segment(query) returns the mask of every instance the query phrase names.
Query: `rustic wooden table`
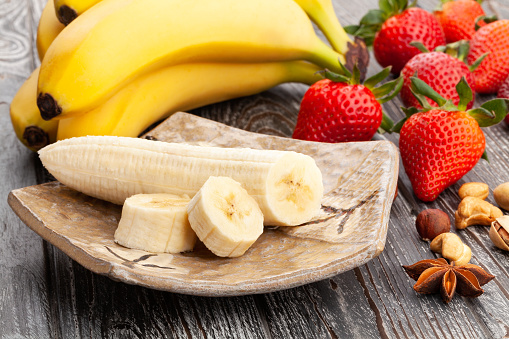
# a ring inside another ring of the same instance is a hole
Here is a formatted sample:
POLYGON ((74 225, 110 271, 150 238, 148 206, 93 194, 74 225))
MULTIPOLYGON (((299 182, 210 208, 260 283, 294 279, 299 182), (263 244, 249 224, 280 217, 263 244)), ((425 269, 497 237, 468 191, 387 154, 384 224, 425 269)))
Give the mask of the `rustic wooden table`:
MULTIPOLYGON (((434 257, 427 243, 419 240, 414 227, 415 216, 425 208, 440 208, 452 216, 460 200, 456 192, 462 183, 472 181, 486 182, 493 188, 509 179, 509 127, 501 125, 485 129, 488 150, 491 155, 491 163, 482 161, 459 182, 444 192, 435 202, 425 204, 415 198, 403 169, 400 170, 399 195, 393 205, 385 249, 382 254, 365 265, 323 281, 275 293, 223 298, 205 298, 163 292, 117 282, 88 271, 26 227, 6 204, 7 195, 11 190, 43 182, 48 180, 36 155, 23 147, 13 133, 9 116, 9 104, 17 89, 39 63, 34 43, 36 26, 45 0, 0 0, 0 195, 3 199, 0 203, 0 338, 69 338, 73 337, 152 338, 184 337, 235 338, 496 338, 509 337, 509 255, 495 248, 489 239, 487 227, 472 227, 456 232, 472 249, 473 261, 497 277, 485 286, 485 293, 477 299, 468 299, 457 296, 446 306, 438 295, 418 296, 412 289, 413 281, 403 272, 402 265, 434 257)), ((306 88, 302 85, 287 84, 261 94, 206 107, 192 112, 202 116, 256 132, 288 136, 292 132, 301 98, 306 88)), ((356 23, 365 11, 376 6, 377 0, 337 0, 334 5, 342 24, 356 23)), ((483 5, 489 13, 497 12, 500 17, 509 18, 509 3, 505 0, 487 0, 483 5)), ((403 117, 398 98, 384 106, 394 120, 403 117)), ((437 0, 419 1, 419 5, 429 10, 436 6, 437 0)), ((374 72, 380 68, 373 59, 368 72, 374 72)), ((388 139, 397 144, 398 135, 388 135, 388 139)), ((492 193, 487 200, 494 202, 492 193)))

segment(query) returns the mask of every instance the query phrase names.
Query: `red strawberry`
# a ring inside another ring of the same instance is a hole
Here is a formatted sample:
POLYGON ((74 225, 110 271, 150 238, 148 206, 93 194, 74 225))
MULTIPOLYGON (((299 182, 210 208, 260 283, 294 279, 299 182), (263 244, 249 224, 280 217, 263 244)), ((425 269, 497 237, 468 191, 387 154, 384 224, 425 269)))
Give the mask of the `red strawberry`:
MULTIPOLYGON (((353 76, 346 71, 347 77, 341 76, 326 72, 327 79, 320 80, 308 88, 302 100, 295 129, 292 138, 305 140, 327 142, 369 141, 381 125, 384 117, 380 102, 388 101, 398 93, 402 83, 400 78, 384 85, 384 88, 374 88, 375 84, 388 76, 390 71, 386 69, 367 80, 364 85, 359 84, 359 75, 355 66, 353 76)), ((393 124, 387 117, 383 127, 388 130, 393 124)))
POLYGON ((443 190, 456 182, 474 167, 483 154, 485 147, 485 140, 484 135, 477 122, 465 112, 453 112, 440 109, 434 109, 413 115, 406 121, 400 132, 399 146, 404 168, 412 184, 413 190, 417 197, 423 201, 434 201, 443 190))
POLYGON ((476 19, 480 16, 484 16, 485 13, 479 2, 472 0, 458 0, 454 1, 448 0, 441 0, 446 2, 444 2, 441 10, 434 11, 434 13, 441 25, 445 35, 446 40, 448 43, 463 40, 470 40, 475 32, 475 25, 476 19))
POLYGON ((370 10, 361 20, 360 25, 344 27, 348 33, 359 36, 365 39, 368 46, 372 42, 375 58, 382 67, 392 66, 392 72, 398 74, 407 62, 414 56, 421 52, 417 49, 409 44, 413 41, 421 41, 427 49, 431 50, 438 46, 445 44, 445 37, 441 27, 438 21, 431 13, 419 8, 407 8, 408 4, 407 1, 398 1, 390 2, 382 0, 380 2, 382 10, 370 10))
POLYGON ((505 79, 509 76, 509 20, 500 20, 488 24, 480 28, 474 35, 470 43, 470 51, 467 60, 469 65, 485 53, 489 53, 479 66, 473 73, 476 81, 476 91, 479 93, 496 93, 505 79))
MULTIPOLYGON (((509 99, 509 77, 505 79, 505 80, 502 84, 497 94, 498 99, 499 98, 502 98, 509 99)), ((509 125, 509 115, 507 115, 504 120, 505 122, 505 123, 509 125)))
MULTIPOLYGON (((464 79, 457 85, 461 97, 466 96, 458 106, 454 106, 451 101, 446 101, 418 78, 412 77, 412 88, 426 108, 424 111, 413 114, 405 121, 400 130, 399 146, 403 165, 412 185, 415 194, 421 201, 434 201, 441 192, 456 182, 472 169, 483 155, 485 148, 485 138, 480 126, 483 127, 500 122, 505 116, 507 112, 507 105, 504 100, 496 99, 486 103, 481 108, 466 111, 466 102, 472 95, 464 79), (430 108, 421 93, 432 93, 431 97, 439 103, 441 107, 437 108, 430 108), (492 115, 486 118, 482 114, 492 115)), ((400 122, 395 126, 401 126, 400 122)))
POLYGON ((382 26, 380 30, 376 35, 374 41, 373 46, 375 58, 382 67, 392 66, 392 73, 399 73, 406 63, 414 56, 420 53, 418 49, 408 44, 414 41, 420 41, 430 50, 445 44, 445 38, 439 23, 433 15, 420 8, 410 8, 401 13, 388 19, 382 26))
MULTIPOLYGON (((428 52, 416 55, 406 64, 401 73, 404 79, 404 83, 400 95, 404 105, 408 107, 412 106, 422 108, 417 100, 411 92, 411 82, 410 78, 417 73, 417 77, 425 82, 443 97, 447 99, 451 99, 455 105, 458 105, 460 99, 455 87, 463 76, 471 88, 475 88, 475 81, 472 73, 467 65, 459 59, 442 52, 428 52)), ((437 105, 432 99, 426 98, 429 104, 436 107, 437 105)), ((468 104, 467 108, 473 107, 474 99, 468 104)))

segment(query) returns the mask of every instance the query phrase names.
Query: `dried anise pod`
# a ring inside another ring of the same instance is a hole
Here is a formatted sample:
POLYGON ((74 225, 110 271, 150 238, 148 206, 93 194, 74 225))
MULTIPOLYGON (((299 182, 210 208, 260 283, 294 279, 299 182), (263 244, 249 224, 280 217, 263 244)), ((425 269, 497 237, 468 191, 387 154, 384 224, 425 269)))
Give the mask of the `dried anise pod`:
POLYGON ((437 259, 432 259, 422 260, 412 265, 403 266, 407 274, 413 279, 417 281, 413 287, 416 292, 423 294, 440 293, 444 302, 449 304, 456 291, 460 296, 471 297, 477 297, 485 291, 480 287, 492 280, 494 276, 488 273, 483 269, 477 265, 469 264, 458 266, 451 265, 442 257, 437 259))

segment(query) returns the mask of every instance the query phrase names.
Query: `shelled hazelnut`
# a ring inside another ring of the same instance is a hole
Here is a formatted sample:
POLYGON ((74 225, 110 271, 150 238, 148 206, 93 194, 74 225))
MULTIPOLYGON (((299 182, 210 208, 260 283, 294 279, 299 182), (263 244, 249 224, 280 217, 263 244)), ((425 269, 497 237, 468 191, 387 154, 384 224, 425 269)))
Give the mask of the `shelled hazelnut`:
POLYGON ((448 215, 444 212, 438 209, 428 209, 423 211, 417 216, 416 221, 416 228, 418 233, 422 240, 427 241, 432 240, 440 234, 450 231, 451 225, 450 219, 448 215))

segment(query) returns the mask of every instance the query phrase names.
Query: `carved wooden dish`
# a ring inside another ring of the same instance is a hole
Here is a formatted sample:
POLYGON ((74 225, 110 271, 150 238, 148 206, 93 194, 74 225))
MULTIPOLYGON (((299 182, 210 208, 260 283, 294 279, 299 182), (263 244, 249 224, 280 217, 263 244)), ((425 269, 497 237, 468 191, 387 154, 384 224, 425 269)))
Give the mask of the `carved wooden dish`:
POLYGON ((397 184, 398 164, 398 151, 391 142, 381 141, 335 144, 309 142, 252 133, 184 113, 177 113, 149 133, 151 137, 164 141, 195 143, 228 147, 245 147, 269 149, 292 150, 313 156, 322 172, 325 190, 321 212, 313 221, 298 227, 267 227, 264 233, 242 257, 229 259, 216 257, 199 243, 193 252, 176 255, 146 252, 122 247, 113 242, 113 235, 121 214, 121 207, 84 195, 56 182, 13 190, 8 197, 10 206, 27 226, 89 270, 126 283, 179 293, 208 296, 227 296, 271 292, 321 280, 361 265, 379 255, 384 248, 390 211, 397 184))

